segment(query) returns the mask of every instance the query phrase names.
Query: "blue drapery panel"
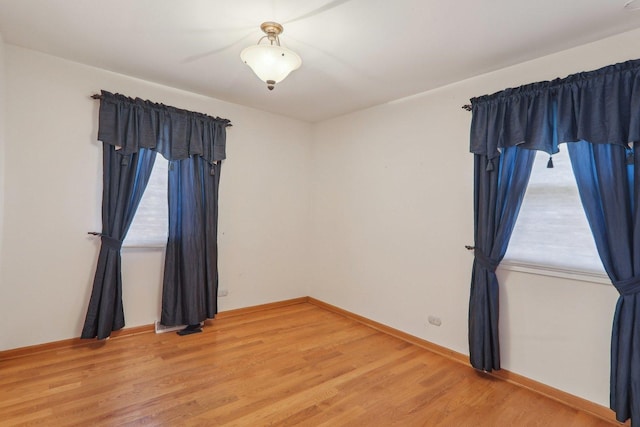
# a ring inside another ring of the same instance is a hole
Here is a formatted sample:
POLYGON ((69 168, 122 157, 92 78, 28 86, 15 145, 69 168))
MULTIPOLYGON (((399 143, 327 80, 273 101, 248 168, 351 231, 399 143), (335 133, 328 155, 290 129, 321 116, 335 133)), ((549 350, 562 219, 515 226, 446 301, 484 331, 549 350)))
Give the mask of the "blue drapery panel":
MULTIPOLYGON (((516 146, 522 149, 539 150, 551 153, 556 151, 558 143, 585 141, 598 148, 594 152, 617 149, 616 154, 602 155, 598 161, 603 165, 606 156, 610 168, 615 168, 629 143, 640 140, 640 60, 632 60, 593 71, 580 73, 556 80, 531 84, 472 99, 472 119, 470 137, 470 152, 487 157, 485 169, 491 171, 501 151, 516 146)), ((580 191, 587 213, 595 208, 589 206, 597 203, 585 196, 588 188, 598 188, 598 202, 605 211, 600 220, 589 218, 595 237, 605 267, 621 295, 614 321, 612 356, 611 408, 616 411, 618 419, 637 418, 640 411, 640 393, 637 389, 638 374, 629 367, 639 362, 634 354, 640 346, 639 328, 633 326, 640 320, 635 314, 636 296, 628 289, 640 287, 636 278, 635 257, 640 256, 640 250, 632 251, 637 231, 636 213, 626 207, 625 197, 630 198, 629 207, 637 205, 635 189, 626 184, 626 191, 616 187, 615 197, 603 196, 607 187, 598 183, 618 181, 606 167, 600 165, 594 182, 584 170, 580 191), (597 234, 597 229, 627 236, 622 246, 628 245, 633 257, 628 259, 626 251, 610 241, 612 234, 605 238, 597 234), (624 226, 612 219, 625 215, 629 215, 624 226), (604 250, 604 242, 614 244, 604 250), (624 271, 617 271, 628 263, 624 271)), ((483 322, 497 321, 497 305, 492 298, 481 299, 473 298, 473 289, 469 314, 484 316, 483 322)), ((489 342, 495 332, 489 328, 470 328, 470 343, 489 342)), ((491 368, 491 364, 476 356, 471 356, 472 364, 479 369, 491 368)), ((483 204, 493 204, 490 198, 482 198, 476 202, 476 211, 486 209, 483 204)), ((479 223, 475 226, 491 230, 487 224, 479 223)), ((480 347, 469 351, 474 354, 483 349, 480 347)), ((487 292, 497 292, 497 288, 489 287, 487 292)), ((477 252, 473 273, 479 261, 477 252)))
MULTIPOLYGON (((614 145, 596 145, 583 141, 568 144, 569 152, 581 199, 605 270, 620 294, 615 311, 611 347, 611 362, 610 404, 620 422, 630 419, 640 420, 640 324, 640 256, 640 215, 637 209, 640 193, 640 156, 635 156, 634 162, 627 162, 633 155, 622 147, 614 145)), ((640 145, 635 142, 633 152, 640 145)))
POLYGON ((112 331, 120 329, 125 325, 122 297, 121 268, 121 256, 120 249, 148 182, 155 159, 156 152, 146 149, 142 149, 128 156, 123 156, 111 145, 103 142, 103 184, 101 245, 89 304, 81 337, 103 339, 109 337, 112 331))
MULTIPOLYGON (((189 179, 198 180, 193 186, 207 195, 197 195, 216 202, 215 213, 211 209, 203 213, 208 216, 203 220, 208 224, 214 219, 217 224, 217 187, 219 180, 219 161, 225 159, 226 129, 231 123, 227 120, 108 92, 102 90, 100 107, 98 139, 103 141, 104 151, 102 242, 89 306, 81 338, 107 338, 112 331, 121 329, 124 325, 120 260, 120 249, 149 178, 157 151, 173 163, 194 162, 207 170, 209 174, 191 175, 189 179), (210 174, 217 170, 218 174, 210 174)), ((209 242, 216 241, 217 235, 216 227, 207 226, 207 243, 207 251, 183 251, 177 261, 180 265, 180 271, 197 270, 202 265, 217 262, 217 248, 209 242)), ((186 199, 194 195, 183 191, 185 186, 176 184, 176 180, 169 180, 169 191, 183 203, 178 210, 170 211, 170 223, 176 215, 203 215, 202 211, 194 214, 186 199)), ((176 238, 192 249, 191 243, 198 238, 184 233, 176 238)), ((217 285, 217 264, 215 270, 216 278, 206 283, 191 283, 191 287, 217 285)), ((171 248, 175 246, 170 235, 167 253, 171 255, 171 248)), ((199 232, 202 228, 193 228, 192 232, 199 232)))
POLYGON ((495 270, 506 253, 507 247, 526 189, 535 156, 535 151, 521 149, 517 146, 504 148, 496 167, 491 170, 486 169, 487 155, 474 154, 474 214, 475 259, 472 272, 469 314, 469 340, 471 364, 477 369, 488 371, 500 368, 500 361, 498 327, 498 282, 495 270))
POLYGON ((214 317, 217 312, 217 290, 218 286, 217 245, 218 192, 221 166, 218 162, 212 166, 199 156, 173 162, 169 172, 169 234, 165 260, 161 321, 162 325, 193 325, 214 317))

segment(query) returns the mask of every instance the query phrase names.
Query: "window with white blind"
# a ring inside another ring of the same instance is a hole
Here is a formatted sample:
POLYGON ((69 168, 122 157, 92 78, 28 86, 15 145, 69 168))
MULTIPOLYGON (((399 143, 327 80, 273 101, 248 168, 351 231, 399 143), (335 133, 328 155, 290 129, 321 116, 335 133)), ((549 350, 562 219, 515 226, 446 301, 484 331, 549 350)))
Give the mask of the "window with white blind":
POLYGON ((504 260, 506 267, 513 266, 529 267, 534 270, 544 270, 543 274, 576 275, 590 277, 598 281, 606 281, 606 276, 595 245, 581 202, 569 158, 566 145, 560 145, 560 152, 553 156, 554 168, 546 168, 549 156, 542 152, 537 153, 530 179, 508 248, 504 260))
POLYGON ((168 235, 168 206, 167 198, 168 162, 162 155, 158 154, 155 160, 150 179, 127 235, 123 242, 123 247, 162 247, 166 246, 168 235))

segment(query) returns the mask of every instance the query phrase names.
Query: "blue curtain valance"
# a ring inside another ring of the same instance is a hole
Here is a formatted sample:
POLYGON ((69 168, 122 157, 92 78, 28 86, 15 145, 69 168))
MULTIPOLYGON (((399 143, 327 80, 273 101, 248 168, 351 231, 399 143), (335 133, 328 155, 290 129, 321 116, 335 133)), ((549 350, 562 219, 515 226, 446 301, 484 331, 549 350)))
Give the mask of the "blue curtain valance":
POLYGON ((119 153, 126 156, 137 152, 141 148, 154 149, 169 160, 180 160, 195 155, 199 156, 210 162, 221 160, 226 158, 226 127, 231 125, 229 120, 167 106, 138 98, 132 98, 102 90, 101 94, 98 139, 104 142, 120 148, 119 153))
POLYGON ((485 155, 490 159, 498 157, 500 148, 518 145, 522 148, 541 150, 550 153, 556 152, 558 143, 584 140, 597 144, 604 143, 624 145, 634 141, 640 141, 640 60, 632 60, 592 71, 574 74, 564 78, 530 84, 471 99, 473 116, 471 125, 470 152, 485 155))

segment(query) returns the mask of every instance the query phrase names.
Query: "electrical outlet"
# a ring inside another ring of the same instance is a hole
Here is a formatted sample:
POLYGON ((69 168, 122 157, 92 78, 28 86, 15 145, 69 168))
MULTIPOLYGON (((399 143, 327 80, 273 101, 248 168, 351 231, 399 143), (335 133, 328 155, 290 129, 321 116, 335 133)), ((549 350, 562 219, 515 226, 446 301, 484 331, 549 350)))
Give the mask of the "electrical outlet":
POLYGON ((435 326, 441 326, 441 322, 442 323, 440 318, 432 315, 429 315, 428 318, 428 323, 435 326))
POLYGON ((228 296, 228 290, 226 289, 219 289, 218 292, 218 297, 224 297, 228 296))

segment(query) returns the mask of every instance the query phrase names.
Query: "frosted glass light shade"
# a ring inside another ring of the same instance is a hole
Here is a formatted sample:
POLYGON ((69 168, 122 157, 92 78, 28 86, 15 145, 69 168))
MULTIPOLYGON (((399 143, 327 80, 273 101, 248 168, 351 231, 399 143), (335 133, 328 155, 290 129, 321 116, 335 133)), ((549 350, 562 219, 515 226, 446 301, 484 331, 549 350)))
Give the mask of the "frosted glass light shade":
POLYGON ((302 62, 300 57, 294 52, 281 46, 273 45, 255 45, 245 48, 241 53, 241 60, 248 65, 261 80, 267 83, 269 89, 271 90, 275 84, 281 81, 285 78, 293 71, 299 68, 302 62))

